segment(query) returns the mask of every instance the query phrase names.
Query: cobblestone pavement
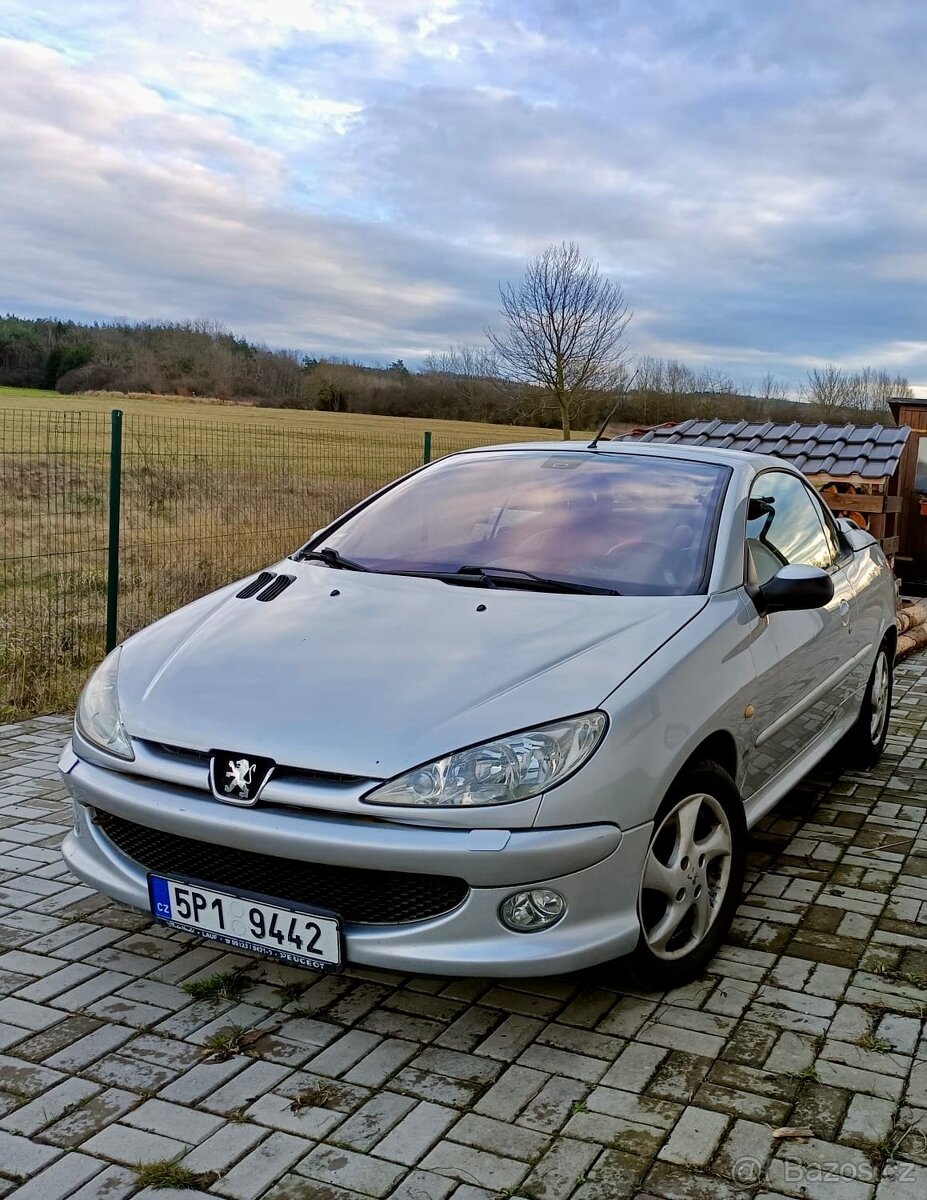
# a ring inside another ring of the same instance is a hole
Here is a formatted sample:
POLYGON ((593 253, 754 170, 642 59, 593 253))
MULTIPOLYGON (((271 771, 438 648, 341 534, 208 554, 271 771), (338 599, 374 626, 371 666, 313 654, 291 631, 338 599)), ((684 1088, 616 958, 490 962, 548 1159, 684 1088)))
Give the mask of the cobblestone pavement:
POLYGON ((821 773, 793 793, 753 836, 749 888, 728 944, 702 981, 662 996, 625 989, 620 966, 566 978, 513 982, 400 976, 362 969, 326 978, 234 954, 160 927, 74 883, 57 854, 70 815, 53 764, 69 723, 54 716, 0 728, 0 1195, 21 1200, 226 1197, 232 1200, 347 1200, 351 1198, 599 1200, 638 1195, 689 1200, 781 1195, 819 1200, 925 1200, 927 1191, 927 660, 912 660, 898 669, 896 715, 884 763, 869 775, 821 773), (191 984, 225 975, 226 999, 191 996, 191 984), (774 1138, 780 1126, 808 1127, 811 1139, 774 1138))

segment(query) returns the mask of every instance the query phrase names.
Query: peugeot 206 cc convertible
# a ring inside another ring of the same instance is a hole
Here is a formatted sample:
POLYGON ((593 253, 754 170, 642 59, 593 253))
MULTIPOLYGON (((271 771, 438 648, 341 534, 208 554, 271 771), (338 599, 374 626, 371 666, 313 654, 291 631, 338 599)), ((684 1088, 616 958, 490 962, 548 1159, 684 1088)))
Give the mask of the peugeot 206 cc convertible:
POLYGON ((893 584, 883 552, 868 533, 836 522, 801 475, 780 460, 730 451, 608 442, 595 446, 537 443, 461 452, 415 471, 351 509, 285 560, 178 610, 132 637, 107 657, 85 687, 61 768, 74 801, 75 825, 63 844, 67 864, 82 881, 175 927, 320 970, 353 964, 451 974, 524 975, 567 971, 627 956, 639 979, 669 987, 698 973, 724 938, 741 893, 747 830, 831 749, 871 764, 882 751, 889 718, 896 628, 893 584))

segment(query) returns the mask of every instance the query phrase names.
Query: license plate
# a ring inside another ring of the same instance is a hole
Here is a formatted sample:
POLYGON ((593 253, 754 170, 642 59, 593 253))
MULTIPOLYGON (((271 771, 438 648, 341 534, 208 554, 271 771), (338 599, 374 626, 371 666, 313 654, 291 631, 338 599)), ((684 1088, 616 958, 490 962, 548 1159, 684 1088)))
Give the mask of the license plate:
POLYGON ((149 874, 148 883, 152 914, 158 920, 169 925, 236 948, 267 954, 287 962, 327 971, 340 970, 343 962, 341 924, 336 915, 312 909, 282 905, 270 898, 240 890, 218 890, 190 879, 149 874))

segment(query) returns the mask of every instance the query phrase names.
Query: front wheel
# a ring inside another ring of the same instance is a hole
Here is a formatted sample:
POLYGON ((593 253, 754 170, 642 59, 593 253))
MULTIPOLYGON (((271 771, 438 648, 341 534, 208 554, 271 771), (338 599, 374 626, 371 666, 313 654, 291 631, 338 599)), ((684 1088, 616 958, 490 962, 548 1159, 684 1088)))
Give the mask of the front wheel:
POLYGON ((840 747, 843 759, 850 765, 866 768, 874 766, 882 755, 888 731, 892 705, 894 656, 890 642, 886 640, 880 646, 867 686, 857 720, 842 740, 840 747))
POLYGON ((704 762, 684 772, 659 808, 639 885, 638 906, 641 934, 630 964, 635 975, 645 986, 664 989, 680 986, 698 976, 719 947, 729 928, 742 892, 746 849, 746 828, 742 801, 731 776, 716 763, 704 762))

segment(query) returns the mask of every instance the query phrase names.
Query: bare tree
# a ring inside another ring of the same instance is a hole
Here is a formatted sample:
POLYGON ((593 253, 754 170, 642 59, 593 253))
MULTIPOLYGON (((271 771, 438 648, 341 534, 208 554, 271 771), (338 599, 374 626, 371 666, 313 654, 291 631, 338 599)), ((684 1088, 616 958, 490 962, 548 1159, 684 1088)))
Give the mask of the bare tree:
MULTIPOLYGON (((789 386, 787 382, 776 377, 771 371, 767 371, 759 382, 756 394, 759 399, 767 403, 781 402, 789 399, 789 386)), ((749 394, 754 394, 751 389, 749 394)))
POLYGON ((825 418, 836 410, 847 406, 851 401, 852 388, 847 372, 829 362, 825 367, 812 369, 808 373, 806 383, 802 385, 800 390, 803 397, 817 408, 819 415, 825 418))
POLYGON ((643 356, 637 362, 637 379, 635 392, 639 410, 639 417, 645 426, 650 419, 659 422, 663 419, 661 400, 665 393, 665 364, 661 359, 651 356, 643 356))
POLYGON ((527 264, 522 281, 500 286, 501 310, 506 326, 499 332, 489 330, 487 335, 502 367, 515 379, 539 390, 547 403, 559 412, 564 439, 570 439, 573 416, 592 392, 609 393, 624 382, 624 361, 628 354, 623 337, 631 314, 619 283, 608 280, 592 260, 582 254, 576 242, 553 244, 527 264))
POLYGON ((468 379, 491 379, 499 377, 499 369, 493 352, 489 347, 466 344, 455 344, 438 353, 432 352, 425 356, 422 367, 422 374, 446 375, 468 379))
POLYGON ((420 374, 448 387, 471 419, 496 420, 502 415, 513 420, 517 418, 517 388, 510 380, 503 378, 493 349, 489 346, 465 344, 454 344, 440 352, 428 354, 424 360, 420 374))
POLYGON ((897 373, 893 378, 885 369, 876 369, 870 366, 864 366, 852 374, 849 378, 851 393, 851 404, 862 413, 873 413, 880 417, 890 417, 889 401, 894 397, 907 397, 913 394, 906 378, 897 373))
POLYGON ((889 401, 894 398, 911 399, 915 396, 907 377, 897 372, 893 378, 884 371, 879 371, 876 376, 874 387, 874 409, 882 416, 891 416, 889 401))
POLYGON ((897 373, 893 378, 885 371, 866 366, 851 372, 828 363, 824 368, 816 368, 808 373, 808 382, 801 388, 802 396, 816 405, 820 415, 825 417, 840 409, 849 410, 849 414, 873 414, 880 417, 889 415, 888 401, 894 396, 907 396, 912 394, 907 378, 897 373))
POLYGON ((692 415, 699 419, 705 419, 717 412, 719 399, 736 396, 736 387, 731 377, 717 369, 703 368, 695 378, 691 397, 689 402, 692 415))

